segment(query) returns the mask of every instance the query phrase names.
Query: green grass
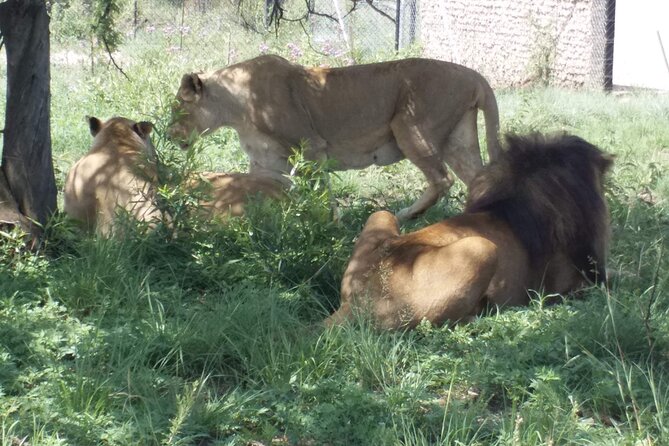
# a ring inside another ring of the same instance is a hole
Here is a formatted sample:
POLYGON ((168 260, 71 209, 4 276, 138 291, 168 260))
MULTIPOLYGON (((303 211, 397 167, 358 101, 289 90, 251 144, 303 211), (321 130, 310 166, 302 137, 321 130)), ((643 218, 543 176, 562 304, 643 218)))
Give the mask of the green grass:
MULTIPOLYGON (((246 444, 345 445, 491 445, 598 444, 645 445, 669 443, 669 296, 667 292, 669 264, 669 95, 637 91, 621 95, 550 88, 498 91, 502 131, 571 131, 618 156, 606 188, 614 227, 609 269, 615 274, 610 291, 588 289, 582 298, 547 307, 539 295, 530 307, 495 312, 453 329, 423 325, 411 333, 380 333, 362 319, 348 326, 325 330, 320 322, 338 303, 339 282, 356 235, 370 212, 384 206, 397 210, 419 195, 424 179, 410 163, 341 173, 333 181, 333 193, 343 209, 340 223, 333 223, 327 190, 318 171, 299 180, 286 203, 253 206, 248 217, 217 227, 180 216, 177 236, 164 228, 147 235, 129 223, 125 239, 103 240, 81 234, 62 217, 55 217, 48 229, 49 239, 38 253, 25 252, 19 234, 0 234, 0 440, 3 446, 20 444, 23 439, 33 445, 242 445, 246 444)), ((255 55, 261 42, 288 56, 287 42, 297 42, 304 48, 303 63, 321 62, 289 24, 278 34, 259 35, 202 20, 194 23, 181 51, 167 51, 178 42, 177 36, 142 31, 121 48, 118 55, 130 81, 101 61, 92 73, 88 62, 54 65, 52 76, 52 124, 54 159, 60 185, 72 163, 87 150, 91 140, 84 117, 120 115, 157 122, 155 143, 170 167, 246 171, 247 161, 232 131, 220 131, 203 140, 194 159, 175 149, 163 137, 169 103, 184 71, 224 65, 232 47, 240 59, 255 55)), ((460 211, 465 190, 457 184, 450 196, 403 230, 420 227, 460 211)), ((87 46, 63 32, 63 23, 55 21, 53 51, 87 52, 87 46)), ((188 200, 181 191, 166 189, 173 206, 188 200)), ((159 25, 168 21, 169 10, 152 20, 159 25)), ((297 167, 307 171, 315 166, 303 162, 297 167)))

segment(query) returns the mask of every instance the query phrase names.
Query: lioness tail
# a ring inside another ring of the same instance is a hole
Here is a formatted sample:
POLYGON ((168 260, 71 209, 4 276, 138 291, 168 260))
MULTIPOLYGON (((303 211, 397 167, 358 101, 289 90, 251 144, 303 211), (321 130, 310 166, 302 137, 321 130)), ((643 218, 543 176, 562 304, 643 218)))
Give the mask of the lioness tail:
POLYGON ((477 107, 483 112, 486 130, 486 143, 489 157, 489 161, 493 161, 497 159, 501 156, 501 149, 498 138, 499 126, 499 112, 495 96, 493 91, 486 79, 481 76, 481 95, 477 107))

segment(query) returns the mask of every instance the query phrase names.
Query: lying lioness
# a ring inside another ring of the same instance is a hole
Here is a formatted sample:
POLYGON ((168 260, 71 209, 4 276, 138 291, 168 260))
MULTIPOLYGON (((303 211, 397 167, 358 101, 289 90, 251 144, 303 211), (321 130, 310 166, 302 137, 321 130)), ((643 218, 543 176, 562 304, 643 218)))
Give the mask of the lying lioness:
MULTIPOLYGON (((149 137, 154 125, 148 122, 135 122, 119 116, 103 122, 93 116, 89 120, 90 132, 94 137, 93 144, 88 154, 74 164, 67 176, 64 193, 64 210, 70 217, 81 222, 90 230, 96 228, 102 235, 109 235, 120 207, 139 220, 152 223, 165 218, 155 202, 156 166, 155 151, 149 137)), ((268 178, 257 178, 247 174, 201 173, 188 184, 202 196, 200 204, 204 215, 210 217, 238 216, 243 214, 247 196, 259 193, 275 198, 282 194, 282 185, 268 178)))
POLYGON ((240 173, 227 173, 207 172, 198 175, 197 179, 191 183, 192 187, 202 189, 203 194, 200 204, 202 215, 211 218, 224 219, 231 216, 244 216, 249 197, 257 194, 273 198, 281 198, 285 195, 281 183, 269 178, 240 173))
POLYGON ((589 283, 604 280, 609 231, 608 209, 602 190, 603 177, 612 164, 612 157, 576 136, 564 136, 546 141, 537 135, 528 137, 508 137, 508 150, 498 161, 486 167, 470 186, 468 202, 463 214, 405 235, 400 235, 396 218, 385 210, 372 214, 360 234, 341 283, 341 308, 325 321, 328 325, 342 323, 356 309, 369 312, 380 327, 394 329, 415 327, 423 318, 435 323, 464 321, 476 315, 487 305, 525 305, 529 302, 528 289, 552 293, 566 293, 589 283))
POLYGON ((167 132, 186 147, 193 133, 208 133, 222 126, 233 127, 237 132, 243 149, 250 158, 250 172, 284 181, 289 170, 288 159, 293 148, 305 143, 305 158, 313 160, 335 159, 335 168, 342 170, 392 164, 406 157, 424 173, 429 186, 416 202, 397 213, 400 218, 414 217, 433 205, 455 182, 444 163, 448 164, 458 177, 468 185, 482 167, 477 130, 477 111, 482 109, 485 120, 488 152, 492 160, 500 154, 497 137, 499 122, 497 104, 492 89, 479 73, 457 64, 427 59, 410 59, 330 69, 301 67, 277 56, 265 55, 214 72, 185 74, 177 94, 173 122, 167 132))
POLYGON ((79 221, 89 230, 96 228, 102 235, 108 235, 111 231, 113 222, 120 207, 139 220, 146 221, 158 220, 162 218, 161 213, 154 204, 152 184, 156 177, 155 160, 155 151, 150 139, 153 126, 150 122, 137 122, 121 117, 116 117, 104 122, 94 117, 89 117, 90 132, 94 138, 91 150, 74 164, 67 176, 64 191, 64 210, 72 218, 79 221))

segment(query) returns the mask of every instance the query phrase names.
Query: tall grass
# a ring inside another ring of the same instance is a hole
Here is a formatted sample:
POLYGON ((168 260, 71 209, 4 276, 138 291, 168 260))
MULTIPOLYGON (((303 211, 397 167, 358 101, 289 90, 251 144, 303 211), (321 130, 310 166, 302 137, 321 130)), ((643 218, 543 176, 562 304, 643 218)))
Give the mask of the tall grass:
MULTIPOLYGON (((401 445, 666 444, 669 440, 667 361, 669 354, 668 240, 669 228, 669 96, 643 92, 612 94, 546 88, 498 92, 503 131, 570 131, 618 156, 606 189, 614 228, 609 267, 613 275, 610 291, 592 289, 559 305, 547 306, 539 295, 528 308, 492 312, 470 324, 453 328, 424 325, 409 333, 378 332, 363 318, 345 327, 326 329, 319 323, 338 303, 339 280, 358 231, 370 212, 383 206, 398 210, 417 196, 423 186, 422 175, 408 163, 337 174, 328 189, 321 167, 296 158, 296 167, 303 172, 285 202, 252 205, 248 217, 217 226, 180 214, 178 235, 165 228, 148 234, 130 221, 123 238, 102 239, 83 234, 60 215, 50 223, 48 240, 38 253, 27 252, 18 233, 0 233, 0 439, 2 445, 131 444, 154 445, 229 445, 246 444, 401 445), (342 214, 338 223, 332 219, 331 200, 337 200, 342 214)), ((302 46, 302 63, 344 63, 312 52, 297 28, 261 35, 204 20, 193 22, 180 50, 173 49, 178 35, 150 31, 148 25, 162 26, 167 9, 120 48, 117 56, 130 80, 99 60, 91 73, 89 60, 55 63, 52 75, 52 125, 55 163, 60 184, 72 163, 87 150, 91 139, 83 116, 125 116, 157 123, 154 141, 169 170, 163 198, 176 207, 190 200, 177 186, 184 169, 245 171, 248 163, 232 131, 222 130, 201 141, 196 153, 182 153, 163 138, 171 101, 183 72, 226 65, 232 47, 239 60, 256 54, 261 44, 290 57, 289 42, 302 46)), ((88 45, 62 30, 79 16, 54 16, 53 52, 87 53, 88 45)), ((465 189, 457 185, 450 196, 403 230, 419 227, 460 211, 465 189)))

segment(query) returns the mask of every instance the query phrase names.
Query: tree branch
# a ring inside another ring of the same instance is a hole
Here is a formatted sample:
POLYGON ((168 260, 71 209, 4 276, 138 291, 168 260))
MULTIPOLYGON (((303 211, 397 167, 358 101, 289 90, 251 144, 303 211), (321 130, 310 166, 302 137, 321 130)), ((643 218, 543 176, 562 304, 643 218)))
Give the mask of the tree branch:
MULTIPOLYGON (((305 19, 309 15, 313 15, 319 17, 326 18, 337 23, 340 21, 337 18, 329 14, 316 11, 311 4, 309 0, 304 0, 307 7, 307 11, 303 17, 297 20, 291 20, 293 21, 297 21, 305 19)), ((346 17, 356 10, 358 1, 357 0, 353 2, 351 9, 346 12, 342 17, 346 17)))
POLYGON ((131 81, 129 77, 124 71, 116 62, 113 56, 109 45, 105 37, 103 35, 102 39, 107 53, 111 61, 118 71, 129 81, 131 81))
POLYGON ((395 18, 390 15, 382 10, 378 7, 373 4, 373 0, 365 0, 368 5, 375 11, 384 17, 388 19, 393 23, 397 23, 396 22, 395 18))
POLYGON ((277 33, 280 21, 283 17, 284 10, 281 4, 283 0, 270 0, 266 1, 266 20, 268 20, 267 25, 269 28, 274 22, 275 30, 277 33), (267 9, 271 9, 268 14, 267 9))

